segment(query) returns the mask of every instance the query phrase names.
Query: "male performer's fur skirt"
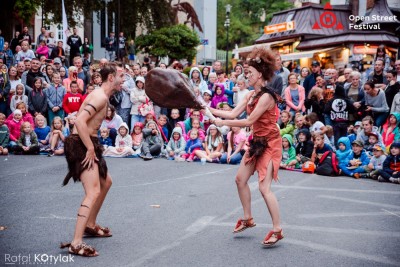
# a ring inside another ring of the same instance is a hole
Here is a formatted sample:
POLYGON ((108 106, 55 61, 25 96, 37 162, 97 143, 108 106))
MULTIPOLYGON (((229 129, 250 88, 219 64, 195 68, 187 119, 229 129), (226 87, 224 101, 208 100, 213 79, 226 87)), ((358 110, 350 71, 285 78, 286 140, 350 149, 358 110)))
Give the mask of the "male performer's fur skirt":
MULTIPOLYGON (((67 184, 72 177, 75 182, 80 181, 80 177, 82 173, 87 167, 83 167, 82 161, 85 159, 87 150, 85 146, 80 138, 78 134, 71 134, 65 139, 64 150, 66 158, 68 165, 69 171, 65 178, 63 182, 63 187, 67 184)), ((99 161, 96 162, 98 166, 99 170, 99 174, 100 178, 106 179, 107 172, 108 168, 107 167, 106 162, 103 157, 103 153, 104 147, 99 142, 99 138, 90 136, 93 144, 96 156, 99 161)))

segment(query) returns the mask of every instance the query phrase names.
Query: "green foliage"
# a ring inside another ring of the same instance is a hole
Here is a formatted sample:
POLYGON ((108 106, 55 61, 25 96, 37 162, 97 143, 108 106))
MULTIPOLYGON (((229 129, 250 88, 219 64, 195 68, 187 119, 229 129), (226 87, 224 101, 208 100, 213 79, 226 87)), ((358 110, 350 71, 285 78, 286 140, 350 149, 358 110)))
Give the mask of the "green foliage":
POLYGON ((196 53, 196 48, 200 43, 199 37, 196 32, 192 30, 185 25, 180 24, 175 26, 167 27, 162 28, 146 35, 141 35, 136 38, 135 41, 136 44, 139 49, 143 49, 144 52, 154 56, 161 57, 169 56, 172 59, 186 59, 190 61, 195 57, 196 53))
POLYGON ((37 9, 40 5, 41 0, 17 0, 15 1, 14 10, 16 12, 18 16, 26 25, 30 25, 31 20, 35 13, 36 13, 37 9))
POLYGON ((294 6, 287 1, 265 0, 218 0, 217 21, 217 48, 225 50, 226 48, 226 29, 224 26, 226 15, 225 6, 230 3, 232 6, 230 17, 229 38, 229 50, 233 49, 234 45, 238 44, 239 46, 250 45, 258 38, 262 35, 264 26, 268 24, 272 17, 273 13, 292 8, 294 6), (265 21, 262 20, 265 14, 265 21))

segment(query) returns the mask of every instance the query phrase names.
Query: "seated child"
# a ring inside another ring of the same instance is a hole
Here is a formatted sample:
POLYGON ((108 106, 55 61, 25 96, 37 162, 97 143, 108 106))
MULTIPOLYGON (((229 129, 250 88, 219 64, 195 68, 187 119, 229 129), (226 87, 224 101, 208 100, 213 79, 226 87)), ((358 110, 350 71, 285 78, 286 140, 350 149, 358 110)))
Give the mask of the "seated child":
POLYGON ((132 138, 129 134, 129 128, 125 122, 124 122, 119 126, 118 130, 118 134, 116 138, 115 145, 115 147, 111 146, 107 147, 107 148, 103 153, 104 156, 123 157, 125 157, 130 156, 134 154, 134 152, 132 148, 132 138))
POLYGON ((289 134, 284 134, 282 138, 282 157, 280 167, 284 169, 288 168, 288 164, 295 160, 296 160, 296 151, 294 147, 293 146, 293 139, 291 135, 289 134))
MULTIPOLYGON (((307 129, 309 132, 309 128, 305 123, 305 117, 302 115, 296 115, 294 120, 295 122, 295 127, 294 132, 293 132, 295 137, 298 137, 298 135, 299 131, 303 129, 307 129)), ((296 145, 296 143, 298 141, 298 138, 297 139, 297 140, 294 140, 296 145)))
POLYGON ((186 132, 185 128, 186 130, 185 123, 182 121, 178 121, 175 126, 176 127, 180 127, 182 130, 182 135, 184 138, 186 142, 189 138, 189 137, 186 133, 186 132))
POLYGON ((205 132, 201 127, 200 120, 197 118, 193 118, 192 121, 191 125, 193 129, 188 131, 187 136, 188 137, 189 137, 192 130, 194 129, 196 129, 198 131, 199 139, 203 142, 205 139, 205 132))
POLYGON ((179 157, 183 156, 186 152, 185 150, 186 146, 186 142, 182 135, 182 129, 179 127, 175 127, 172 132, 171 138, 166 147, 167 156, 169 160, 172 160, 176 158, 174 157, 179 157))
POLYGON ((400 113, 394 112, 389 115, 389 116, 386 123, 383 125, 382 129, 383 129, 382 133, 382 137, 384 145, 388 147, 395 141, 399 141, 400 139, 400 113))
POLYGON ((295 149, 296 151, 296 158, 287 164, 287 167, 292 168, 298 167, 299 168, 304 163, 311 160, 314 144, 311 140, 311 135, 308 129, 301 129, 298 134, 297 137, 298 141, 295 149))
POLYGON ((0 155, 8 155, 8 149, 9 139, 10 133, 8 128, 5 124, 5 120, 6 118, 5 114, 1 113, 0 114, 0 155))
POLYGON ((39 154, 40 149, 38 144, 37 137, 31 126, 29 122, 23 122, 21 126, 21 131, 17 144, 13 148, 15 155, 35 155, 39 154))
POLYGON ((373 155, 374 156, 370 159, 370 163, 368 164, 368 168, 370 172, 370 173, 367 174, 367 177, 371 177, 372 179, 377 180, 378 176, 378 171, 383 169, 383 164, 386 158, 386 156, 382 148, 382 147, 377 144, 375 145, 374 146, 372 151, 373 155))
POLYGON ((168 138, 169 134, 168 125, 167 123, 168 119, 166 115, 161 114, 158 118, 158 125, 160 129, 161 132, 162 130, 162 135, 164 142, 168 142, 168 138))
POLYGON ((224 152, 224 140, 220 128, 213 124, 211 124, 208 129, 207 131, 207 135, 205 141, 203 145, 204 150, 199 149, 195 151, 195 154, 197 158, 202 159, 200 158, 205 158, 207 162, 219 163, 223 152, 224 152))
POLYGON ((104 127, 100 129, 100 136, 99 140, 100 144, 104 146, 105 149, 110 146, 112 146, 112 141, 110 137, 109 136, 109 129, 105 127, 104 127))
POLYGON ((49 134, 51 130, 49 126, 47 125, 46 124, 46 120, 44 116, 42 115, 37 115, 35 118, 35 126, 36 126, 34 130, 37 136, 40 150, 42 151, 48 149, 49 147, 49 145, 47 141, 46 140, 47 135, 49 134))
POLYGON ((227 152, 222 154, 220 161, 224 164, 228 163, 229 164, 238 164, 240 163, 245 152, 247 147, 246 147, 245 143, 247 138, 246 137, 246 133, 239 127, 231 127, 231 131, 229 132, 227 136, 228 146, 227 152))
POLYGON ((18 103, 23 102, 26 104, 24 105, 28 105, 28 97, 29 96, 25 95, 25 88, 23 84, 18 84, 16 87, 16 94, 11 97, 10 108, 12 112, 17 108, 18 103))
POLYGON ((11 119, 7 119, 6 122, 5 122, 9 130, 9 147, 13 148, 13 147, 17 145, 17 142, 20 136, 21 130, 21 126, 23 122, 22 119, 22 114, 21 110, 17 109, 13 111, 13 118, 11 119))
POLYGON ((163 140, 160 133, 157 125, 155 121, 150 120, 146 125, 145 129, 143 129, 143 136, 144 140, 143 140, 141 149, 142 153, 142 158, 145 160, 149 160, 153 159, 154 156, 159 156, 161 152, 163 145, 163 140))
POLYGON ((333 151, 331 147, 331 146, 324 142, 325 138, 324 139, 325 135, 320 133, 318 133, 314 135, 314 147, 311 159, 311 161, 317 164, 319 164, 318 163, 322 156, 326 151, 333 151))
POLYGON ((283 110, 281 113, 281 119, 282 123, 280 125, 280 133, 282 137, 286 134, 288 134, 292 136, 293 139, 294 130, 295 128, 292 122, 291 123, 292 116, 289 111, 283 110))
POLYGON ((390 147, 390 155, 388 155, 383 164, 383 169, 378 171, 378 181, 381 182, 390 182, 400 184, 400 142, 394 142, 390 147))
POLYGON ((61 117, 56 116, 53 120, 51 127, 51 132, 47 135, 46 140, 47 143, 50 144, 50 148, 48 149, 49 153, 48 156, 50 157, 56 155, 63 155, 64 153, 64 144, 66 136, 66 131, 63 126, 61 117))
POLYGON ((139 122, 136 122, 134 125, 132 135, 131 133, 132 141, 132 146, 135 155, 139 155, 141 151, 141 146, 143 139, 143 135, 142 131, 144 127, 143 123, 139 122))
POLYGON ((367 155, 371 157, 373 154, 373 147, 376 145, 378 145, 379 137, 376 133, 372 132, 371 132, 367 134, 368 136, 368 141, 365 143, 364 148, 367 153, 367 155))
POLYGON ((338 141, 338 148, 336 151, 336 155, 339 163, 345 161, 347 157, 348 157, 352 150, 350 139, 347 137, 340 137, 338 141))
POLYGON ((224 102, 228 102, 228 100, 226 96, 224 95, 225 93, 225 89, 224 84, 217 83, 219 84, 215 84, 215 92, 211 102, 211 107, 213 108, 217 108, 219 103, 224 102))
POLYGON ((368 167, 367 166, 369 163, 369 158, 366 152, 364 151, 362 142, 358 140, 352 142, 352 151, 347 158, 343 161, 339 163, 339 167, 342 171, 343 174, 358 179, 363 177, 367 177, 366 172, 368 167))
POLYGON ((182 155, 182 158, 189 162, 193 161, 195 156, 196 156, 195 152, 198 150, 201 150, 202 144, 202 143, 199 137, 199 133, 197 129, 192 129, 190 132, 190 138, 191 139, 187 140, 185 148, 185 154, 182 155))
POLYGON ((64 119, 66 123, 65 124, 65 137, 69 136, 71 132, 72 132, 75 124, 76 117, 77 112, 75 112, 70 114, 66 117, 64 119))

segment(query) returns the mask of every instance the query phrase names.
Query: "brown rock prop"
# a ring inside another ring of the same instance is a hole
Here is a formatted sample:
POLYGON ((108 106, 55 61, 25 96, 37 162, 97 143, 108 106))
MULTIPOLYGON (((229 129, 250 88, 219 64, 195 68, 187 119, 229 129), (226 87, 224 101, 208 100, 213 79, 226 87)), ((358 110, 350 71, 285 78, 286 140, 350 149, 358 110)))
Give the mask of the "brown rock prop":
POLYGON ((166 108, 187 108, 202 109, 201 104, 197 101, 191 84, 186 76, 175 70, 155 68, 154 70, 149 71, 146 77, 145 90, 147 96, 158 106, 166 108))

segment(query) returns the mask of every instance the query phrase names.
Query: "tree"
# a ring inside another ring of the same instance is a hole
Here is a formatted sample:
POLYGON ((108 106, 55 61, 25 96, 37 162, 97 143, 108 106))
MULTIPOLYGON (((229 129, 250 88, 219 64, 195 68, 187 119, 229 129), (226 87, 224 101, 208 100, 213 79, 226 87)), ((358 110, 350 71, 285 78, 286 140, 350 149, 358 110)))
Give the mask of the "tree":
POLYGON ((200 43, 199 37, 196 32, 192 30, 185 25, 180 24, 175 26, 167 27, 162 28, 146 35, 141 35, 137 37, 135 41, 138 48, 143 49, 145 53, 149 53, 151 55, 159 57, 165 57, 167 56, 171 59, 186 59, 190 61, 195 57, 196 53, 196 48, 200 43))
POLYGON ((226 15, 225 6, 230 3, 232 6, 230 17, 229 38, 228 46, 230 50, 237 44, 241 46, 253 44, 255 40, 259 38, 263 33, 263 27, 268 24, 272 17, 273 13, 292 8, 294 6, 287 1, 263 0, 218 0, 217 19, 217 44, 217 48, 225 50, 226 48, 226 29, 224 26, 226 15))

